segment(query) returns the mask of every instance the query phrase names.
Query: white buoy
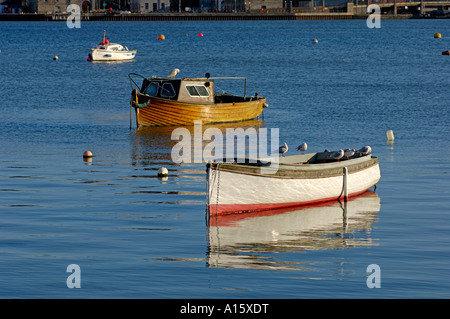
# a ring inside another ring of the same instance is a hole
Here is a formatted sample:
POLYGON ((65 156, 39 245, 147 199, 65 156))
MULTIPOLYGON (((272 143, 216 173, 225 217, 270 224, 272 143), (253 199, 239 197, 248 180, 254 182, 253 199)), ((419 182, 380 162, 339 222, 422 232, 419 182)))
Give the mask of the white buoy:
POLYGON ((167 168, 163 167, 159 168, 158 172, 158 176, 160 177, 164 177, 168 176, 168 172, 167 168))
POLYGON ((313 39, 312 42, 313 43, 318 43, 318 40, 317 39, 313 39))
POLYGON ((387 137, 387 141, 390 142, 394 142, 394 135, 393 130, 388 130, 386 133, 387 137))
POLYGON ((59 57, 58 56, 54 56, 53 59, 53 60, 57 61, 55 60, 59 60, 59 57))

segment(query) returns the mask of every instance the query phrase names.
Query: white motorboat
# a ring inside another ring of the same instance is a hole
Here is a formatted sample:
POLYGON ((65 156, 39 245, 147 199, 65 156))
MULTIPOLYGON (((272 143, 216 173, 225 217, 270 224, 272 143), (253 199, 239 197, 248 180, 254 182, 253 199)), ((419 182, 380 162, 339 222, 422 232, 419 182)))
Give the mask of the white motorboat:
POLYGON ((136 55, 137 50, 129 50, 127 47, 117 43, 110 43, 109 40, 105 39, 105 32, 102 40, 97 47, 91 49, 91 53, 88 56, 87 61, 122 61, 134 59, 136 55))

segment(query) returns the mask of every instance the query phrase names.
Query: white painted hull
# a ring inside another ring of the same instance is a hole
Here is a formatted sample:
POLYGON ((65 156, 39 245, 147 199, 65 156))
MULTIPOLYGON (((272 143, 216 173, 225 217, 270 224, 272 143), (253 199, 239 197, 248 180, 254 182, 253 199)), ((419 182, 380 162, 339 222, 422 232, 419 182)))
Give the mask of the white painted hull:
POLYGON ((134 59, 134 58, 136 54, 137 50, 129 51, 114 51, 98 49, 92 49, 91 52, 91 57, 92 61, 122 61, 134 59))
POLYGON ((353 166, 364 167, 354 171, 350 170, 347 178, 348 196, 354 196, 367 190, 378 182, 380 178, 380 172, 378 161, 369 164, 370 157, 349 160, 334 164, 316 164, 305 167, 305 171, 314 169, 319 172, 323 167, 323 173, 317 173, 317 177, 309 178, 292 178, 284 176, 251 174, 227 170, 208 169, 208 206, 210 215, 238 212, 256 211, 309 204, 338 199, 343 194, 343 175, 320 177, 320 175, 325 175, 330 168, 341 172, 344 167, 353 166))

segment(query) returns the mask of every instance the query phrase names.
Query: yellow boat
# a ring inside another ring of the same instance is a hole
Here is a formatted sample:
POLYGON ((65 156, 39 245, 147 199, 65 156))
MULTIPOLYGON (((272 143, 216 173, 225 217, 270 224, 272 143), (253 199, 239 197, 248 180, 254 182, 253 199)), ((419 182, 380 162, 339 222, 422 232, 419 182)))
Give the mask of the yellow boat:
POLYGON ((246 96, 246 77, 210 77, 208 73, 202 78, 186 78, 178 79, 174 77, 166 78, 155 77, 147 78, 135 73, 130 73, 129 76, 132 89, 130 105, 135 109, 137 126, 160 126, 193 125, 195 120, 201 120, 203 124, 235 122, 254 119, 259 117, 267 105, 265 97, 260 97, 257 93, 253 96, 246 96), (215 81, 221 79, 245 79, 244 96, 239 96, 226 93, 215 94, 215 81), (136 75, 142 79, 142 84, 138 85, 135 80, 136 75))

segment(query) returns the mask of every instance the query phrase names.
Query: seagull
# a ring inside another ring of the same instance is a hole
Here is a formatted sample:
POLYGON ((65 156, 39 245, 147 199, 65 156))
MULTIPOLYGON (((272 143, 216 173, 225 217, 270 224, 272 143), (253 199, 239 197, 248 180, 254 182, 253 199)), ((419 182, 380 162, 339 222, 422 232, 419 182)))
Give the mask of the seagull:
POLYGON ((358 153, 363 155, 367 155, 367 154, 371 153, 371 147, 369 146, 365 146, 360 149, 356 151, 358 153))
POLYGON ((278 152, 284 157, 285 157, 284 153, 285 153, 288 151, 288 147, 287 143, 284 143, 283 145, 279 147, 279 151, 278 152))
POLYGON ((304 142, 298 146, 297 149, 298 151, 302 151, 303 152, 307 150, 307 144, 308 143, 304 142))
POLYGON ((341 150, 334 152, 330 155, 330 158, 333 159, 337 160, 341 159, 344 155, 344 150, 341 149, 341 150))
POLYGON ((355 149, 344 149, 344 156, 348 157, 346 158, 348 159, 355 154, 355 149))
POLYGON ((181 71, 177 68, 173 69, 169 74, 168 77, 174 77, 181 71))

